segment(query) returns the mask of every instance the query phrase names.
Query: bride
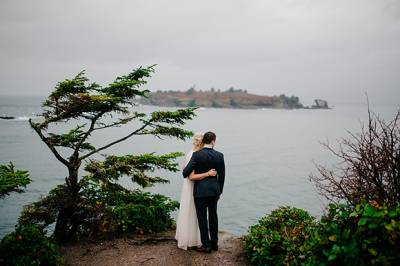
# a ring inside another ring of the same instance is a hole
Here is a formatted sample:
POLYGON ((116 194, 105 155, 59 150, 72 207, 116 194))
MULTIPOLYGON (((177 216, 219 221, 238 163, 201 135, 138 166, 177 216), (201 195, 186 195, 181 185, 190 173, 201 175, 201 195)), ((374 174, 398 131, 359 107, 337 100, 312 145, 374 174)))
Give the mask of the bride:
MULTIPOLYGON (((194 201, 193 194, 193 188, 195 180, 201 180, 209 176, 216 176, 217 172, 213 169, 212 169, 207 172, 199 174, 195 174, 193 170, 189 177, 183 179, 183 183, 180 200, 180 206, 177 221, 175 238, 178 242, 178 248, 187 250, 189 248, 198 247, 202 245, 201 241, 200 234, 194 201)), ((186 157, 186 161, 184 166, 189 162, 192 156, 193 152, 197 151, 203 148, 202 142, 203 134, 199 133, 195 133, 193 140, 193 146, 192 150, 187 153, 186 157)))

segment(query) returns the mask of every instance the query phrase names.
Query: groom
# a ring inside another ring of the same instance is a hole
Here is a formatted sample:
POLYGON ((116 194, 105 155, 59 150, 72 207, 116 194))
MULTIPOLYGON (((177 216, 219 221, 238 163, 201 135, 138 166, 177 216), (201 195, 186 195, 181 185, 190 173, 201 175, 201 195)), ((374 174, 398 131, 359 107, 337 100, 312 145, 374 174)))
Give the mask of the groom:
POLYGON ((213 149, 216 141, 216 135, 212 132, 208 132, 204 134, 203 139, 204 148, 198 151, 193 153, 191 159, 183 171, 183 176, 188 177, 194 169, 196 173, 204 173, 214 168, 218 173, 217 176, 210 176, 203 179, 195 181, 194 186, 193 193, 197 216, 201 237, 202 247, 197 250, 209 253, 213 250, 218 251, 218 226, 217 203, 223 190, 225 175, 225 167, 223 154, 213 149), (208 222, 207 219, 207 210, 208 212, 208 222))

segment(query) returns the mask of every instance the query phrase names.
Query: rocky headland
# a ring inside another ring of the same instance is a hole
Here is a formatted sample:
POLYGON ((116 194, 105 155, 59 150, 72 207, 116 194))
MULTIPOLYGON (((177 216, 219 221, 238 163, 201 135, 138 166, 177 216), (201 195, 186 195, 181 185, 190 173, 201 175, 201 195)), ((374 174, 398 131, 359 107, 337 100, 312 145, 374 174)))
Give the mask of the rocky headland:
POLYGON ((240 108, 245 109, 266 108, 295 109, 304 108, 303 104, 300 102, 299 97, 293 96, 287 96, 283 94, 279 96, 267 96, 252 94, 248 93, 246 90, 236 90, 232 88, 226 91, 215 90, 213 89, 205 91, 197 90, 192 88, 186 91, 159 91, 150 93, 148 98, 142 98, 140 102, 142 104, 171 107, 200 107, 223 108, 240 108))

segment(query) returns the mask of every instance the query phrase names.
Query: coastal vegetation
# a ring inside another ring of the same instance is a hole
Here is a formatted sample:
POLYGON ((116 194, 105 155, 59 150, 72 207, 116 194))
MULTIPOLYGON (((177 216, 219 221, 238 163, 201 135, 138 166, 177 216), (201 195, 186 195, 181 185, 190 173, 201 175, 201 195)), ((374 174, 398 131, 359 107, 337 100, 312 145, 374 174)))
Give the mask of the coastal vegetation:
POLYGON ((355 206, 347 204, 330 204, 327 209, 326 213, 312 232, 310 236, 304 243, 303 249, 305 253, 306 260, 305 265, 397 265, 400 259, 400 206, 390 208, 385 205, 379 205, 375 200, 368 203, 362 203, 355 206))
POLYGON ((167 91, 159 91, 150 93, 148 97, 140 99, 142 104, 161 106, 201 107, 222 108, 245 108, 249 109, 256 108, 270 108, 293 109, 303 108, 304 107, 297 96, 287 96, 283 94, 279 96, 265 96, 247 93, 247 90, 235 89, 232 87, 227 90, 223 91, 212 88, 209 90, 197 90, 193 87, 185 91, 175 91, 171 90, 167 91))
MULTIPOLYGON (((170 216, 170 212, 176 210, 179 205, 178 202, 171 200, 163 195, 153 194, 139 190, 129 190, 115 183, 110 183, 101 185, 92 180, 87 179, 83 182, 79 195, 79 204, 75 210, 73 218, 76 219, 76 228, 74 228, 74 239, 95 238, 110 238, 120 236, 124 234, 141 234, 157 232, 172 228, 175 223, 170 216)), ((64 197, 68 197, 68 191, 66 185, 61 185, 49 192, 49 195, 37 202, 25 206, 23 211, 18 221, 19 226, 34 224, 43 230, 48 229, 53 224, 57 222, 59 211, 65 203, 64 197)))
POLYGON ((379 205, 375 200, 370 203, 365 202, 355 205, 330 203, 325 213, 318 222, 304 210, 287 207, 281 207, 260 219, 258 223, 249 228, 248 234, 244 236, 244 251, 252 265, 305 265, 309 266, 320 265, 396 265, 400 259, 400 205, 394 208, 390 208, 385 205, 379 205))
POLYGON ((288 207, 281 207, 260 219, 258 223, 250 227, 248 233, 244 237, 244 251, 252 264, 259 265, 397 265, 400 260, 400 155, 400 109, 392 121, 387 122, 369 111, 369 117, 367 126, 362 128, 360 133, 356 134, 350 133, 350 139, 344 138, 340 141, 338 151, 328 144, 323 145, 341 161, 332 169, 316 164, 319 175, 311 175, 310 179, 314 181, 321 194, 331 202, 328 206, 325 213, 319 221, 314 221, 305 211, 288 207))
POLYGON ((1 265, 9 266, 20 265, 65 265, 64 261, 59 251, 59 247, 48 238, 43 231, 33 224, 23 226, 18 226, 15 231, 6 235, 2 240, 0 246, 0 261, 1 265))
POLYGON ((400 110, 391 121, 386 121, 377 115, 368 110, 368 123, 362 126, 360 132, 356 134, 349 132, 349 137, 340 139, 336 150, 330 143, 323 143, 323 146, 340 161, 332 169, 316 163, 318 174, 311 175, 310 178, 316 185, 322 195, 329 200, 333 202, 339 202, 344 200, 354 206, 364 201, 376 200, 379 204, 383 204, 393 208, 397 206, 400 201, 400 110))
MULTIPOLYGON (((103 87, 95 83, 90 83, 82 71, 72 79, 67 79, 58 83, 43 105, 43 113, 35 119, 30 119, 29 124, 52 153, 68 170, 65 182, 51 190, 48 195, 38 201, 25 206, 16 226, 16 231, 5 236, 1 243, 1 262, 9 265, 18 264, 25 265, 26 261, 43 265, 54 265, 58 259, 56 244, 89 237, 97 238, 117 236, 121 234, 142 234, 167 230, 175 225, 169 214, 178 207, 178 203, 162 195, 146 193, 139 189, 127 189, 118 183, 121 177, 128 176, 134 184, 142 188, 152 186, 157 183, 167 183, 167 179, 153 174, 155 170, 179 171, 176 160, 183 153, 175 152, 160 155, 153 153, 120 155, 108 154, 99 156, 99 153, 134 136, 152 136, 160 138, 168 137, 184 140, 192 136, 192 132, 181 128, 184 124, 195 116, 194 108, 179 109, 175 111, 155 111, 148 114, 135 111, 135 98, 146 97, 149 91, 141 88, 154 70, 154 66, 144 68, 140 67, 126 75, 118 77, 110 84, 103 87), (124 137, 96 145, 89 140, 92 134, 99 131, 105 131, 110 128, 126 126, 134 125, 136 129, 130 129, 124 137), (15 262, 16 256, 21 261, 15 262)), ((15 171, 12 164, 2 167, 2 176, 15 176, 27 178, 27 172, 15 171)), ((4 193, 14 190, 18 190, 20 186, 27 184, 25 179, 16 186, 5 186, 4 193)))
MULTIPOLYGON (((138 97, 146 97, 148 90, 140 89, 154 70, 153 66, 144 68, 140 67, 127 75, 118 77, 110 85, 102 87, 96 83, 89 83, 83 72, 79 73, 76 77, 59 82, 54 90, 43 104, 44 111, 40 120, 29 120, 30 125, 54 155, 68 170, 68 175, 65 179, 65 183, 52 190, 48 196, 36 203, 26 206, 21 217, 20 222, 36 222, 46 226, 56 222, 53 237, 58 242, 64 242, 75 239, 80 235, 81 231, 96 229, 92 227, 86 228, 82 223, 93 217, 85 217, 89 212, 85 209, 98 208, 103 204, 112 208, 121 209, 113 202, 101 202, 96 205, 90 192, 95 190, 110 194, 117 193, 103 199, 106 200, 126 194, 134 193, 139 196, 142 192, 128 191, 116 182, 124 175, 129 176, 133 182, 143 187, 150 186, 157 182, 169 182, 161 177, 149 175, 156 169, 163 169, 173 171, 178 170, 175 160, 181 153, 172 153, 165 155, 150 154, 117 156, 113 155, 106 155, 104 161, 90 158, 95 155, 134 136, 140 136, 147 135, 159 137, 171 137, 184 140, 192 135, 192 132, 179 128, 188 120, 193 119, 194 109, 181 109, 174 111, 156 111, 149 114, 133 111, 129 107, 135 107, 134 99, 138 97), (121 138, 96 146, 88 140, 94 132, 105 131, 109 128, 125 126, 130 123, 135 124, 136 128, 121 138), (62 133, 48 132, 61 123, 68 124, 70 129, 62 133), (84 161, 86 173, 80 176, 79 171, 84 161), (71 151, 67 156, 65 151, 71 151)), ((121 203, 127 204, 123 199, 121 203)))
MULTIPOLYGON (((15 231, 8 234, 0 241, 0 265, 63 265, 64 262, 57 245, 48 239, 44 231, 39 228, 34 224, 30 224, 26 225, 17 225, 15 231)), ((31 182, 28 171, 15 169, 14 164, 10 161, 8 165, 0 165, 0 197, 3 198, 12 192, 16 192, 20 193, 24 192, 24 188, 31 182)))
POLYGON ((302 248, 306 239, 309 238, 311 231, 316 225, 315 218, 311 216, 305 211, 301 209, 285 206, 272 211, 271 214, 261 218, 258 223, 250 227, 248 233, 244 238, 244 251, 249 257, 251 263, 255 265, 299 265, 305 261, 305 256, 302 248))

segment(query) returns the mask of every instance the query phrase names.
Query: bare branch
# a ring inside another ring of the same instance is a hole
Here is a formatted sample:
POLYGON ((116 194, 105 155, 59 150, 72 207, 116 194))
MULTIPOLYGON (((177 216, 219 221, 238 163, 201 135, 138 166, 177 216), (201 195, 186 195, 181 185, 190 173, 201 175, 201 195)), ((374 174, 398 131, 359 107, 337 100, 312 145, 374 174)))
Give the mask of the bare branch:
POLYGON ((368 122, 366 127, 361 126, 361 132, 356 134, 348 131, 350 138, 343 138, 338 141, 338 149, 333 148, 329 143, 322 143, 323 146, 336 157, 340 161, 332 168, 335 170, 330 170, 323 166, 315 164, 319 175, 310 175, 310 180, 314 181, 315 185, 322 195, 331 201, 336 201, 345 200, 354 205, 363 200, 374 200, 394 207, 400 200, 400 127, 399 123, 400 113, 399 109, 393 121, 387 122, 372 112, 368 105, 368 122))

